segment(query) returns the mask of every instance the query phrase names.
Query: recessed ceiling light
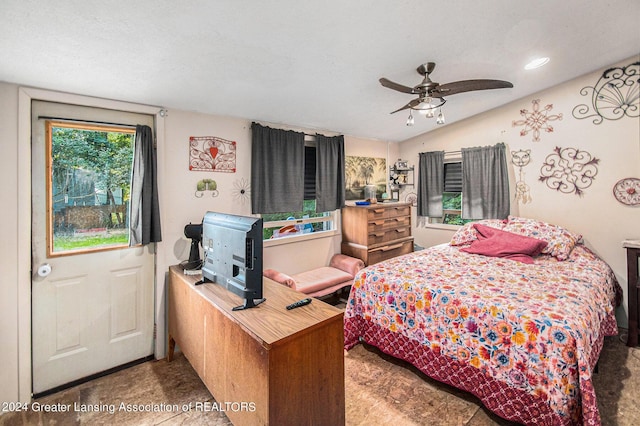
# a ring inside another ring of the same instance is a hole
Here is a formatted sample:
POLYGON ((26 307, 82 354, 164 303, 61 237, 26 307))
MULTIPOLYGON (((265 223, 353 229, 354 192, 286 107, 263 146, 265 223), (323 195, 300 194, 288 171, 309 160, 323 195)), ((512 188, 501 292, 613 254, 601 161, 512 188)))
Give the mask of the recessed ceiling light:
POLYGON ((547 57, 540 57, 542 58, 537 58, 528 63, 524 68, 527 70, 529 70, 541 67, 549 62, 550 59, 547 57))

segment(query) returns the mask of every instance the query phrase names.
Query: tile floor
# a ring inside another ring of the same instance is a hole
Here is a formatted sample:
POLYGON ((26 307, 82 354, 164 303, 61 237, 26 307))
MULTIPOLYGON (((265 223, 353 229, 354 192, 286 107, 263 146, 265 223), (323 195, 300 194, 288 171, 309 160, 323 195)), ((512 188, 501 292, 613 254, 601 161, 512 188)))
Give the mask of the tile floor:
MULTIPOLYGON (((37 400, 32 405, 39 406, 41 411, 17 412, 0 415, 0 425, 182 425, 227 425, 231 424, 223 412, 212 410, 214 400, 184 357, 180 355, 171 364, 164 360, 147 362, 37 400), (69 407, 68 412, 48 412, 44 410, 69 407)), ((471 426, 504 425, 510 424, 485 410, 473 396, 433 381, 407 364, 395 361, 371 348, 358 345, 345 355, 346 411, 346 425, 392 425, 396 426, 427 425, 467 425, 471 426)), ((640 393, 640 348, 627 348, 618 337, 606 338, 600 361, 599 370, 594 379, 603 425, 631 426, 640 424, 640 405, 636 401, 640 393)))

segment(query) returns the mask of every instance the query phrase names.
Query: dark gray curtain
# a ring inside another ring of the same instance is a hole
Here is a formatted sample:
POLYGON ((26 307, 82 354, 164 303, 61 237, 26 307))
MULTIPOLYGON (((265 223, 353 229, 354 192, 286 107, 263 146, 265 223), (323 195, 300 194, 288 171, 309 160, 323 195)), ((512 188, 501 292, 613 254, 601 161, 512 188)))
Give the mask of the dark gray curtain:
POLYGON ((343 207, 345 203, 345 167, 344 144, 344 136, 327 137, 316 133, 316 212, 332 211, 343 207))
POLYGON ((251 198, 252 202, 252 214, 302 211, 304 194, 304 133, 270 128, 252 122, 251 198))
POLYGON ((419 153, 418 187, 417 200, 417 216, 439 217, 443 217, 443 202, 442 197, 444 185, 444 151, 435 151, 433 152, 419 153))
POLYGON ((130 231, 130 247, 139 244, 143 245, 161 241, 161 231, 157 182, 157 157, 151 127, 144 125, 136 125, 134 156, 132 172, 129 225, 130 231))
POLYGON ((462 219, 484 219, 493 218, 502 219, 507 218, 510 211, 510 204, 508 170, 504 144, 500 143, 494 146, 469 148, 462 148, 462 174, 463 178, 462 193, 462 219))

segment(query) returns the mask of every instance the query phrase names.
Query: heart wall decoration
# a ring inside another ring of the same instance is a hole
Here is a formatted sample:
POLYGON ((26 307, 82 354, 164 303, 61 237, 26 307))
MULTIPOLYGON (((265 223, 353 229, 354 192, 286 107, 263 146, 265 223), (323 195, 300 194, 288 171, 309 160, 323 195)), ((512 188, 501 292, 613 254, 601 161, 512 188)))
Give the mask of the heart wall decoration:
POLYGON ((218 137, 208 136, 199 137, 191 136, 189 142, 189 170, 194 171, 212 171, 232 173, 236 173, 236 142, 223 139, 218 137))

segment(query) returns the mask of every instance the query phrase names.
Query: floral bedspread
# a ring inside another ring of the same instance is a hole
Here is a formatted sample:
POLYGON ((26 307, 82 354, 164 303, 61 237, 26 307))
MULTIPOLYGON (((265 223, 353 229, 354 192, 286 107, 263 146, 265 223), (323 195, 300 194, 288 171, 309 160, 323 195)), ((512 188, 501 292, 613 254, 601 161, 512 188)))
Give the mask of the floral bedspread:
MULTIPOLYGON (((567 261, 559 261, 548 255, 537 256, 533 264, 460 252, 456 247, 442 245, 396 258, 364 268, 356 277, 345 313, 345 348, 350 349, 363 337, 362 324, 373 324, 386 334, 397 335, 449 360, 469 365, 494 381, 530 395, 548 405, 555 423, 572 424, 600 422, 591 379, 592 370, 598 359, 604 336, 618 334, 614 312, 621 290, 610 267, 581 244, 577 244, 567 261)), ((381 345, 393 346, 387 341, 381 345)))

